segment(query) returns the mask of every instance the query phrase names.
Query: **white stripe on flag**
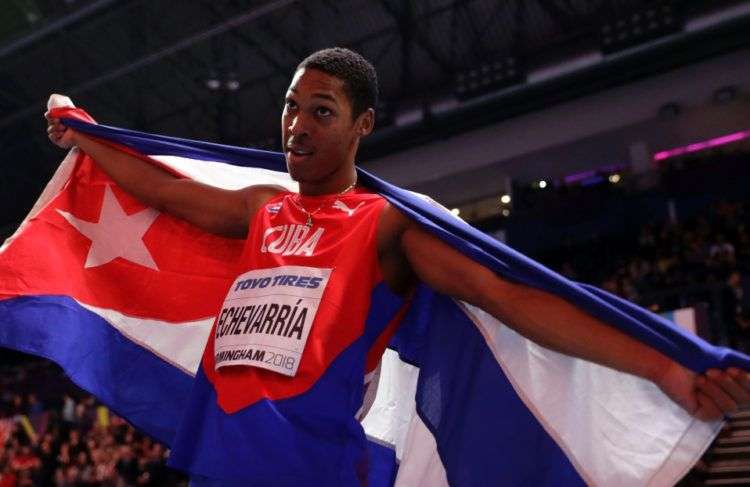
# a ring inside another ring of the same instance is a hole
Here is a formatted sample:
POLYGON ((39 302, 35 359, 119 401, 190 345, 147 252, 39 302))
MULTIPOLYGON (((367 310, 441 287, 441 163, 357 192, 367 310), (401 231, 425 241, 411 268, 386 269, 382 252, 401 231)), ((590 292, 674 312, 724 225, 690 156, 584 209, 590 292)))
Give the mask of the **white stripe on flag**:
POLYGON ((395 483, 395 487, 449 487, 445 468, 438 453, 435 438, 418 415, 414 414, 410 425, 404 450, 404 455, 400 464, 395 483))
POLYGON ((83 307, 95 313, 111 325, 131 341, 147 349, 159 357, 191 376, 195 376, 215 317, 190 322, 172 323, 150 319, 138 318, 125 315, 117 311, 93 306, 76 301, 83 307))
POLYGON ((721 427, 722 421, 708 423, 697 420, 673 402, 649 381, 592 363, 554 352, 533 343, 478 308, 464 304, 467 313, 477 325, 503 370, 521 399, 567 455, 583 479, 591 485, 623 486, 664 485, 675 483, 700 457, 721 427))
POLYGON ((696 313, 694 308, 689 307, 687 308, 681 308, 673 311, 671 319, 675 323, 693 334, 697 333, 696 327, 697 327, 696 313))
POLYGON ((448 486, 446 472, 438 453, 435 438, 416 413, 415 398, 419 369, 401 360, 395 351, 387 349, 383 355, 376 397, 369 412, 362 422, 367 435, 385 443, 395 446, 396 456, 400 462, 395 486, 432 487, 448 486))
POLYGON ((288 173, 257 168, 237 166, 221 162, 196 160, 184 157, 156 155, 152 157, 186 176, 209 185, 231 190, 241 189, 253 185, 269 184, 282 186, 293 192, 298 192, 298 183, 291 180, 288 173))
POLYGON ((412 419, 415 415, 415 395, 419 369, 400 360, 399 355, 395 351, 387 349, 383 355, 380 367, 380 375, 378 383, 371 385, 377 387, 376 395, 368 413, 362 421, 363 426, 367 435, 376 438, 382 443, 386 443, 395 446, 397 459, 402 459, 404 452, 404 447, 412 419))

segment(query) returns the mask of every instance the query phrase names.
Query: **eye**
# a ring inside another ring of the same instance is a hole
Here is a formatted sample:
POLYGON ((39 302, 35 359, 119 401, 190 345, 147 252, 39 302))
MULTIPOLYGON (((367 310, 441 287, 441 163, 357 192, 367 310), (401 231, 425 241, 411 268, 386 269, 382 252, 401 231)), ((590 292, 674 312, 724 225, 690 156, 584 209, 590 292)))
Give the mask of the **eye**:
POLYGON ((285 102, 285 109, 290 110, 290 109, 294 109, 298 106, 297 105, 295 101, 291 99, 287 99, 285 102))
POLYGON ((333 115, 333 111, 327 107, 323 106, 320 106, 316 108, 316 115, 320 116, 321 117, 328 117, 332 115, 333 115))

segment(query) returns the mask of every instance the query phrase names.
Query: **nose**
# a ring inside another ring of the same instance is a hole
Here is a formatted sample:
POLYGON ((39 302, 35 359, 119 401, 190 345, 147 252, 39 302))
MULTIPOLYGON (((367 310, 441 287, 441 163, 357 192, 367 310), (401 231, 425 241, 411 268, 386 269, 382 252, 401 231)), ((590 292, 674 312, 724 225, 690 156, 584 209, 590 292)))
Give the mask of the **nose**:
POLYGON ((288 131, 290 135, 299 136, 307 133, 305 120, 304 122, 302 115, 298 113, 293 116, 289 122, 288 127, 288 131))

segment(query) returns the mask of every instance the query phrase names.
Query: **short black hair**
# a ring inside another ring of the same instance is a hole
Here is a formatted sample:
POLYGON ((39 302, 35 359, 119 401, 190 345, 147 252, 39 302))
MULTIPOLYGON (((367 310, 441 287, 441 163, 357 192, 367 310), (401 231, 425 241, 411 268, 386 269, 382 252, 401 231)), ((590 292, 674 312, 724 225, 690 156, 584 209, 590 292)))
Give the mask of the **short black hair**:
POLYGON ((297 66, 297 71, 304 68, 315 69, 336 77, 344 81, 344 88, 352 106, 352 117, 355 118, 368 109, 376 107, 378 96, 377 74, 372 64, 359 54, 349 49, 338 47, 334 47, 317 51, 306 58, 297 66))

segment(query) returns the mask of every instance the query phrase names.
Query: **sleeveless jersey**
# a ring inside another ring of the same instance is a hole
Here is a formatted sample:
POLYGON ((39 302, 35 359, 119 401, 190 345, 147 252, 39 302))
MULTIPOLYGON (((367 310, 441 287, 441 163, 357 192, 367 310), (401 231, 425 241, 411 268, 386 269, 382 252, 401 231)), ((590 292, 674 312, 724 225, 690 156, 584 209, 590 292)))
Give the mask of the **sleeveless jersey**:
POLYGON ((344 195, 306 196, 285 192, 269 200, 253 218, 238 272, 239 276, 229 293, 242 293, 244 288, 262 297, 236 305, 228 298, 210 334, 192 396, 170 458, 170 465, 209 477, 233 477, 244 480, 244 485, 357 485, 368 462, 368 447, 362 428, 356 418, 365 394, 365 377, 372 374, 406 307, 404 301, 384 285, 378 262, 376 235, 380 212, 386 203, 382 197, 358 188, 344 195), (299 360, 274 344, 261 349, 254 345, 226 350, 226 337, 253 335, 245 340, 265 339, 297 341, 303 336, 301 317, 315 311, 299 360), (314 310, 306 307, 297 296, 317 289, 317 284, 325 286, 314 310), (295 370, 267 370, 269 358, 282 355, 281 367, 294 361, 295 370), (196 442, 197 433, 216 436, 215 440, 196 442), (285 315, 280 304, 260 300, 287 299, 285 315), (241 363, 258 365, 232 365, 238 357, 241 363), (266 297, 267 291, 275 293, 273 298, 266 297), (275 315, 267 320, 273 306, 275 315), (215 448, 199 446, 213 443, 215 448))

